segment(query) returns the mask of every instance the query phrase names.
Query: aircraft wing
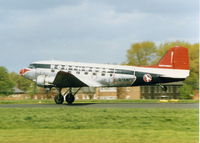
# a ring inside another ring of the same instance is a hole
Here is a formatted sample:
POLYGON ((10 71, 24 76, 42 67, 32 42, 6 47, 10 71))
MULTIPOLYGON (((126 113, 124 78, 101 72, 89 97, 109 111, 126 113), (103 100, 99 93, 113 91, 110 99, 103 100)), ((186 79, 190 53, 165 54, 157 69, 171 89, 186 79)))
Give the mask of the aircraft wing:
POLYGON ((59 71, 56 76, 54 80, 53 84, 58 87, 80 87, 95 86, 99 86, 101 85, 95 82, 80 76, 76 76, 70 73, 62 71, 59 71))

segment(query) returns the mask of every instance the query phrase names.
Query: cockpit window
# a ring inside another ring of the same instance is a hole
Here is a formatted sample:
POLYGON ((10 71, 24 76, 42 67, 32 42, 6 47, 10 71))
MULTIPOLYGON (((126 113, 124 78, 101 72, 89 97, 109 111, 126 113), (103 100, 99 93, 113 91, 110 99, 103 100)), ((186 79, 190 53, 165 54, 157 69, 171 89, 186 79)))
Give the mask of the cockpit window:
POLYGON ((33 69, 34 68, 33 64, 30 64, 28 68, 33 69))
POLYGON ((50 64, 31 64, 30 63, 29 68, 33 69, 34 68, 50 68, 50 64))

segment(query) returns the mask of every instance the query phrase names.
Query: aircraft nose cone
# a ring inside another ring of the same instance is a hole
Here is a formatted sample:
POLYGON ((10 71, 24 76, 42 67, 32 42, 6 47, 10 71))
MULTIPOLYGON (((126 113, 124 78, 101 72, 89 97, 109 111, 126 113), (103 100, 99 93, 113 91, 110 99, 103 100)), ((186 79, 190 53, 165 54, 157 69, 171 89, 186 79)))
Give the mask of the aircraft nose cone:
POLYGON ((27 72, 31 70, 28 69, 21 69, 19 73, 21 75, 23 75, 27 72))

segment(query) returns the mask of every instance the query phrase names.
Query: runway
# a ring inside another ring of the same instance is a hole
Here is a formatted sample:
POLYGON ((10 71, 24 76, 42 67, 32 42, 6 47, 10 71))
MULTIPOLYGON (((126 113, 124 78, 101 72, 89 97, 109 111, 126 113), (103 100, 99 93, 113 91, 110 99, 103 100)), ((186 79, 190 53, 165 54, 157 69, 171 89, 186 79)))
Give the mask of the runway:
POLYGON ((182 109, 186 108, 197 109, 199 108, 199 104, 197 103, 76 103, 71 105, 65 104, 60 105, 56 104, 0 104, 0 108, 184 108, 182 109))

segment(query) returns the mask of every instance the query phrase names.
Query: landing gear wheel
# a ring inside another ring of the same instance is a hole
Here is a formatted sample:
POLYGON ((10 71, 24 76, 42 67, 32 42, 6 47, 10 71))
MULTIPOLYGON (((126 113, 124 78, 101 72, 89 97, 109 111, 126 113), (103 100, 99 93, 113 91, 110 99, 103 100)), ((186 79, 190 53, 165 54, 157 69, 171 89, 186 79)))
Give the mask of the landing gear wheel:
POLYGON ((67 94, 67 96, 65 98, 65 99, 68 104, 72 104, 74 102, 75 98, 73 94, 71 93, 67 94))
POLYGON ((64 97, 61 95, 56 95, 54 98, 55 103, 58 104, 62 104, 64 101, 64 97))

